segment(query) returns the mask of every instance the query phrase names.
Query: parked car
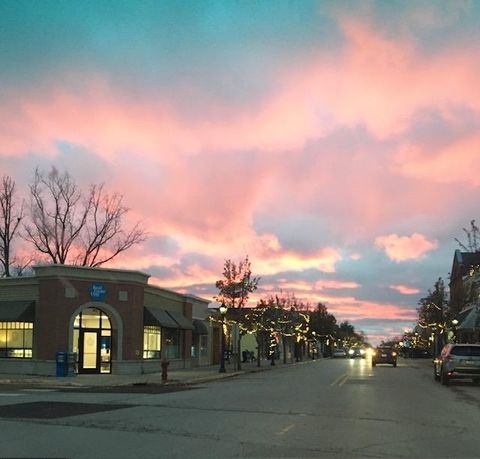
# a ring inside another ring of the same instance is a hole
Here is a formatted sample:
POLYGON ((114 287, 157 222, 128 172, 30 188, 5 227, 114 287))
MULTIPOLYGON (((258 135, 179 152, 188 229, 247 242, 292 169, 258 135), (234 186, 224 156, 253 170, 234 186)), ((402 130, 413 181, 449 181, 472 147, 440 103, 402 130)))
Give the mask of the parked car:
POLYGON ((346 358, 347 356, 347 352, 346 350, 341 348, 336 348, 338 349, 334 349, 332 355, 333 358, 346 358))
POLYGON ((365 349, 356 347, 354 348, 349 349, 348 354, 350 358, 356 358, 358 357, 365 358, 366 354, 365 349))
POLYGON ((439 356, 434 361, 434 379, 439 381, 447 386, 452 379, 460 379, 471 378, 475 384, 480 384, 480 344, 461 344, 449 343, 444 346, 439 356))
POLYGON ((433 358, 432 353, 429 349, 421 348, 410 348, 412 349, 408 349, 408 351, 407 356, 411 358, 433 358))
POLYGON ((376 366, 378 364, 392 364, 395 368, 397 365, 397 353, 395 349, 391 347, 383 346, 379 346, 373 351, 372 356, 372 366, 376 366))

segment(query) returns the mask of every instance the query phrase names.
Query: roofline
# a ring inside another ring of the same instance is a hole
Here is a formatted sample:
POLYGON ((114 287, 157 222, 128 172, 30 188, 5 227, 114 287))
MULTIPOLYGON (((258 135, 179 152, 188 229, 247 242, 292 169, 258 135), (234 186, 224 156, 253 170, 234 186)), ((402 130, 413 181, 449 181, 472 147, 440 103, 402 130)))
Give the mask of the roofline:
POLYGON ((151 294, 158 293, 162 293, 176 297, 180 297, 184 299, 188 299, 207 304, 211 301, 190 294, 186 294, 170 289, 165 288, 155 285, 149 284, 144 291, 151 294))
POLYGON ((150 275, 139 271, 131 270, 80 266, 72 265, 53 264, 49 265, 44 265, 34 266, 33 269, 37 278, 55 277, 60 277, 62 276, 81 279, 92 279, 116 282, 120 281, 129 282, 137 282, 141 284, 148 284, 148 280, 150 275))

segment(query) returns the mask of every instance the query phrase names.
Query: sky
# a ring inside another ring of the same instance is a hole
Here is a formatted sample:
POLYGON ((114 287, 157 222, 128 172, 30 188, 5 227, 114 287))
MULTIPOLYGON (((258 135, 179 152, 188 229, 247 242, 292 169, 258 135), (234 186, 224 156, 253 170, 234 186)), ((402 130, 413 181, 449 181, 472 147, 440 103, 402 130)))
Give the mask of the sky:
POLYGON ((330 1, 288 0, 102 1, 0 0, 0 175, 11 175, 20 190, 26 190, 36 168, 47 171, 53 166, 72 175, 79 184, 104 183, 108 190, 121 193, 129 211, 127 225, 141 219, 150 237, 107 266, 148 272, 152 284, 212 300, 226 259, 239 262, 248 254, 254 275, 262 277, 250 304, 275 293, 289 293, 313 306, 323 302, 339 321, 348 320, 373 343, 402 333, 416 324, 418 302, 441 276, 447 283, 454 252, 471 220, 479 217, 480 147, 480 2, 471 1, 330 1))

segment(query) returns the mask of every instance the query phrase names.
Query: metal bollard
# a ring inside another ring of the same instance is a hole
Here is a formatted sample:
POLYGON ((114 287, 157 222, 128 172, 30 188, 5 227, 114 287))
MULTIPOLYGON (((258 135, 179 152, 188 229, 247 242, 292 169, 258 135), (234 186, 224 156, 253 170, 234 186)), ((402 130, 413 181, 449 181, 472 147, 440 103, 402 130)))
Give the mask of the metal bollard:
POLYGON ((168 376, 167 374, 167 370, 170 362, 166 359, 162 359, 161 365, 162 369, 162 381, 167 381, 168 376))

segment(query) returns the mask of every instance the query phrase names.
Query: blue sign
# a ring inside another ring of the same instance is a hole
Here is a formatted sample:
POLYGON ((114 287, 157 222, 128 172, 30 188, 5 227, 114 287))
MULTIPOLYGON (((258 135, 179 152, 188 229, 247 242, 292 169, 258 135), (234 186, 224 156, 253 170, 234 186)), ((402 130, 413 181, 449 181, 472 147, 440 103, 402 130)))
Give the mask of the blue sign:
POLYGON ((95 301, 102 301, 105 299, 106 293, 106 289, 104 285, 100 283, 92 283, 89 290, 91 299, 95 301))

